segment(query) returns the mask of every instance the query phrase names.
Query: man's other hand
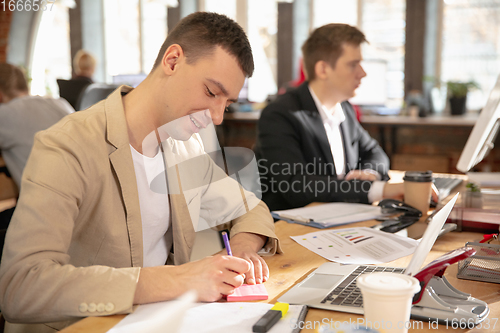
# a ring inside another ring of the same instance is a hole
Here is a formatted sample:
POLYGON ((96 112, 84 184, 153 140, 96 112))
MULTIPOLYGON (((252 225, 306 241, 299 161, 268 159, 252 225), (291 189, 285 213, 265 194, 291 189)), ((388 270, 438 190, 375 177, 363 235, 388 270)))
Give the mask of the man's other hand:
POLYGON ((251 266, 245 277, 245 283, 250 284, 259 284, 265 282, 269 277, 269 269, 263 258, 259 255, 257 253, 262 247, 267 239, 267 237, 251 233, 239 233, 231 238, 230 242, 233 255, 246 260, 251 266))

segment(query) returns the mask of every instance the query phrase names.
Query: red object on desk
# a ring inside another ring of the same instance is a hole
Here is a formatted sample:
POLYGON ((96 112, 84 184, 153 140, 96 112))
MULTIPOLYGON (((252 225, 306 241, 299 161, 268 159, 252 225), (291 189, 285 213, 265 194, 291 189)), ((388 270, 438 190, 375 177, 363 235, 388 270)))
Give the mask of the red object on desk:
POLYGON ((264 300, 268 300, 268 294, 267 290, 263 284, 259 284, 251 285, 244 284, 238 288, 236 288, 233 294, 227 295, 227 301, 243 301, 264 300))
POLYGON ((485 243, 491 240, 492 239, 497 239, 498 237, 498 233, 493 233, 495 234, 489 234, 483 235, 483 240, 480 241, 480 243, 485 243))
POLYGON ((418 279, 420 283, 421 289, 413 298, 413 304, 418 303, 421 299, 424 291, 427 285, 431 279, 435 276, 442 277, 447 267, 450 265, 467 258, 475 254, 476 250, 471 247, 463 247, 447 253, 441 256, 427 265, 420 271, 413 276, 418 279))

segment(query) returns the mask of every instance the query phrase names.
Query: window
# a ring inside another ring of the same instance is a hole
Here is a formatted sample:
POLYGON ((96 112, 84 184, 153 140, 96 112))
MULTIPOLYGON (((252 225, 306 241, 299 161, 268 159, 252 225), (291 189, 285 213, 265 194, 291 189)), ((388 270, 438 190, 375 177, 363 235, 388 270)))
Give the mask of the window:
POLYGON ((277 0, 253 0, 248 2, 248 37, 252 48, 255 65, 255 70, 253 75, 248 81, 248 100, 256 102, 264 102, 268 95, 274 95, 277 91, 277 10, 277 0))
POLYGON ((481 89, 469 93, 467 104, 468 109, 479 109, 484 106, 490 91, 493 87, 500 72, 500 0, 444 0, 443 45, 441 63, 441 80, 445 82, 450 80, 461 81, 475 80, 479 85, 481 89))
POLYGON ((61 2, 56 2, 52 10, 41 11, 41 19, 35 41, 33 60, 31 66, 31 94, 36 95, 58 95, 58 88, 56 82, 56 78, 71 79, 71 60, 69 30, 69 16, 68 7, 61 2))
POLYGON ((362 30, 365 34, 369 44, 363 45, 363 55, 366 60, 378 61, 383 60, 386 64, 387 106, 394 107, 401 107, 403 103, 404 93, 404 66, 405 44, 406 4, 405 0, 362 0, 362 30))
POLYGON ((357 25, 358 18, 357 7, 358 1, 332 0, 313 0, 313 20, 312 25, 313 29, 329 23, 343 23, 355 26, 357 25))
MULTIPOLYGON (((264 102, 268 95, 274 95, 277 91, 277 0, 246 0, 247 8, 247 22, 239 22, 246 30, 252 49, 254 58, 255 70, 253 75, 248 81, 248 100, 255 102, 264 102)), ((226 15, 235 20, 237 19, 237 8, 235 0, 204 0, 204 7, 199 10, 215 12, 226 15)))
POLYGON ((204 3, 204 8, 200 8, 200 10, 203 10, 209 12, 213 12, 221 14, 223 14, 234 20, 236 20, 236 0, 205 0, 204 3))
POLYGON ((141 3, 142 29, 141 33, 142 37, 142 59, 143 63, 142 70, 145 74, 149 73, 155 61, 159 51, 167 35, 167 6, 159 0, 142 0, 141 3))
POLYGON ((108 80, 110 76, 114 76, 120 74, 137 74, 141 73, 141 58, 139 18, 139 0, 107 0, 103 2, 104 4, 104 18, 106 64, 108 80))
POLYGON ((312 29, 330 23, 344 23, 355 26, 359 24, 369 43, 362 46, 365 61, 363 65, 367 74, 360 87, 357 91, 357 97, 353 98, 353 103, 370 104, 384 103, 391 107, 401 107, 404 95, 405 13, 406 8, 405 0, 363 0, 353 1, 331 0, 313 0, 312 29), (372 86, 377 86, 377 95, 384 94, 382 98, 374 96, 372 86), (357 16, 361 12, 361 17, 357 16))

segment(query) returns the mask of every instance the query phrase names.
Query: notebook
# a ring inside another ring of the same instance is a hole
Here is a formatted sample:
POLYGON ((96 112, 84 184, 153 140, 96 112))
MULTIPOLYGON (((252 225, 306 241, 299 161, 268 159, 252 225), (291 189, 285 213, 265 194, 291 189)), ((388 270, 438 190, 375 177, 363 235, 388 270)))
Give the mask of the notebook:
POLYGON ((340 225, 369 220, 377 218, 383 215, 380 206, 374 206, 366 204, 333 202, 335 203, 327 203, 320 205, 271 212, 272 216, 277 219, 284 220, 290 223, 296 223, 318 228, 322 229, 340 225))
POLYGON ((251 285, 243 284, 243 285, 235 289, 234 293, 227 296, 227 301, 230 302, 253 301, 256 300, 268 300, 268 294, 267 290, 263 284, 259 284, 251 285))
POLYGON ((407 268, 400 268, 377 266, 351 265, 342 265, 338 263, 329 262, 322 265, 313 272, 304 280, 293 287, 281 297, 277 301, 293 304, 302 304, 317 308, 351 313, 364 314, 363 305, 360 290, 356 286, 356 280, 359 275, 368 273, 379 272, 392 272, 411 275, 415 275, 420 269, 435 242, 455 203, 458 197, 457 193, 434 217, 428 225, 419 245, 415 251, 407 268))

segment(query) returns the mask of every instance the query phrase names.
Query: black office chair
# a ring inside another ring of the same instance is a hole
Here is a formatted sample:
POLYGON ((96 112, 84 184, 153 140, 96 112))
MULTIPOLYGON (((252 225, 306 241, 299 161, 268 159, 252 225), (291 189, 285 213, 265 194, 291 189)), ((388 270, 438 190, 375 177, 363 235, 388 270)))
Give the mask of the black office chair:
POLYGON ((59 95, 70 103, 72 107, 76 110, 77 104, 82 94, 91 82, 83 80, 72 80, 56 79, 57 83, 59 87, 59 95))
POLYGON ((121 85, 111 84, 94 83, 87 86, 85 90, 82 94, 75 110, 79 111, 80 110, 84 110, 88 108, 98 102, 104 99, 116 89, 121 85))

